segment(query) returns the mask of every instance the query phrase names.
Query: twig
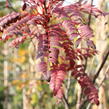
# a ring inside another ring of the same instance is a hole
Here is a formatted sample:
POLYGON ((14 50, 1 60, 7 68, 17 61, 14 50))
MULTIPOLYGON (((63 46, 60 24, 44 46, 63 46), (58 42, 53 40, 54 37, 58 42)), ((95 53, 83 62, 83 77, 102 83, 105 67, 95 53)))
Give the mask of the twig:
POLYGON ((12 7, 8 7, 8 9, 10 9, 14 11, 15 12, 19 12, 17 10, 12 7))
POLYGON ((82 95, 81 97, 82 93, 82 90, 80 86, 79 85, 80 89, 78 90, 77 97, 78 97, 77 100, 76 109, 80 109, 81 103, 81 99, 82 95))
POLYGON ((85 58, 84 70, 85 73, 87 66, 87 62, 88 58, 85 58))
POLYGON ((100 73, 100 72, 104 66, 104 64, 105 64, 109 54, 109 49, 105 56, 100 65, 94 77, 93 82, 94 84, 96 80, 100 73))
POLYGON ((65 109, 70 109, 70 106, 67 99, 66 98, 64 94, 63 97, 63 101, 65 105, 65 109))
MULTIPOLYGON (((89 21, 88 20, 88 25, 90 28, 91 20, 91 16, 92 18, 91 12, 92 14, 92 8, 88 17, 89 21)), ((85 59, 84 71, 86 71, 87 66, 87 62, 88 58, 85 59)), ((93 0, 91 0, 91 7, 93 4, 93 0)))
POLYGON ((90 109, 92 105, 92 103, 89 103, 86 109, 90 109))
POLYGON ((102 85, 106 77, 106 75, 109 71, 109 66, 108 66, 105 73, 104 72, 104 77, 99 85, 99 87, 102 85))
POLYGON ((17 10, 13 8, 13 7, 10 0, 6 0, 6 8, 13 10, 13 11, 17 12, 17 10))
POLYGON ((65 95, 63 96, 63 100, 65 105, 65 109, 70 109, 70 107, 68 101, 68 93, 70 88, 71 80, 71 72, 69 72, 67 81, 67 85, 65 95))
POLYGON ((68 98, 68 93, 70 88, 71 80, 71 73, 70 71, 68 75, 67 86, 65 96, 67 100, 68 98))
POLYGON ((80 3, 84 0, 80 0, 78 2, 80 3))
MULTIPOLYGON (((91 17, 92 10, 91 8, 91 11, 89 15, 89 19, 88 17, 89 20, 88 25, 90 26, 91 23, 91 19, 92 15, 91 17)), ((91 0, 91 7, 93 4, 93 0, 91 0)))

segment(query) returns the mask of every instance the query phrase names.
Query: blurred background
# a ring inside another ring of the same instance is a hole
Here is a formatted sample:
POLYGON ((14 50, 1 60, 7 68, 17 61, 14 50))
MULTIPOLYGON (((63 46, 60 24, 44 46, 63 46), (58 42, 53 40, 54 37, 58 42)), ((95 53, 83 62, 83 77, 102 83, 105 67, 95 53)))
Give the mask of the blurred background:
MULTIPOLYGON (((65 100, 62 100, 62 103, 57 104, 55 99, 49 89, 49 86, 46 81, 42 80, 41 72, 37 72, 36 66, 37 62, 35 55, 34 44, 32 44, 36 42, 35 39, 33 42, 27 41, 21 45, 17 48, 9 48, 8 46, 8 42, 0 42, 0 109, 86 109, 85 107, 80 107, 78 106, 82 95, 80 86, 78 84, 72 77, 71 79, 71 75, 69 72, 68 79, 64 81, 65 83, 64 89, 67 97, 67 102, 65 100), (68 102, 69 105, 66 104, 68 102)), ((90 76, 91 80, 98 71, 99 73, 95 84, 99 91, 99 96, 100 104, 99 106, 93 105, 92 104, 91 109, 109 109, 109 56, 108 58, 109 52, 109 16, 105 16, 107 17, 101 17, 96 19, 93 17, 91 17, 90 25, 94 31, 95 38, 94 36, 93 40, 94 42, 98 51, 99 51, 98 55, 94 56, 94 58, 88 60, 87 63, 86 71, 89 76, 90 76)), ((21 8, 22 4, 21 0, 10 0, 11 6, 13 7, 7 8, 6 7, 6 1, 4 0, 0 0, 0 17, 1 17, 13 11, 21 11, 21 8)), ((104 11, 109 12, 109 0, 94 0, 93 3, 95 6, 104 11)), ((72 1, 75 2, 78 0, 66 0, 64 4, 65 5, 69 5, 72 1)), ((91 3, 91 0, 88 0, 89 3, 91 3)), ((89 109, 88 107, 86 108, 89 109)))

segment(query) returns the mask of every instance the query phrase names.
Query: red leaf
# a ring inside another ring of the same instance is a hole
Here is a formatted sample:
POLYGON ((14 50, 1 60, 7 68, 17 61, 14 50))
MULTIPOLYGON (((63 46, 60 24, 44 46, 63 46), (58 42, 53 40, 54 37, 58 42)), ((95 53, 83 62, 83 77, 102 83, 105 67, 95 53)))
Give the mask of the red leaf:
POLYGON ((50 82, 50 86, 51 90, 53 90, 54 95, 60 99, 63 97, 62 84, 66 74, 66 72, 62 70, 57 70, 55 71, 56 70, 52 71, 51 76, 50 82))
POLYGON ((26 36, 21 36, 23 37, 19 37, 13 40, 9 45, 11 47, 16 47, 20 44, 24 42, 26 40, 26 36))
POLYGON ((92 102, 93 103, 97 104, 98 105, 99 104, 98 95, 98 91, 94 86, 92 82, 87 75, 88 74, 83 73, 85 74, 76 72, 75 73, 73 72, 72 74, 78 81, 85 95, 87 96, 88 100, 92 102))
POLYGON ((89 38, 93 37, 93 32, 91 28, 87 25, 82 25, 77 29, 80 31, 80 35, 83 39, 83 37, 89 38))

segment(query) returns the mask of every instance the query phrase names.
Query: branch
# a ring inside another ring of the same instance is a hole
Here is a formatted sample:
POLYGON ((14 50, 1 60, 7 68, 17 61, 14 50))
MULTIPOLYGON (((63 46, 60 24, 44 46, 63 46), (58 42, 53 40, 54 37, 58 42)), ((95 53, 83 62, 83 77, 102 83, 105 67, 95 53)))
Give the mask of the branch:
POLYGON ((78 0, 78 2, 82 2, 84 0, 78 0))
MULTIPOLYGON (((91 23, 91 18, 92 8, 91 11, 89 15, 89 19, 88 17, 89 21, 88 23, 89 27, 91 23)), ((93 4, 93 0, 91 0, 91 7, 93 4)))
POLYGON ((81 103, 82 94, 82 90, 80 86, 79 87, 77 95, 77 100, 76 109, 80 109, 81 103))
POLYGON ((63 101, 65 105, 65 109, 70 109, 70 106, 67 99, 66 98, 64 94, 63 97, 63 101))
POLYGON ((102 86, 102 85, 106 78, 106 75, 109 71, 109 66, 108 66, 105 73, 104 72, 104 76, 102 80, 99 85, 99 87, 102 86))
POLYGON ((68 93, 70 88, 71 80, 71 74, 73 73, 69 72, 68 75, 67 85, 65 95, 63 96, 63 100, 65 107, 65 109, 70 109, 70 106, 68 102, 68 93))
POLYGON ((108 51, 104 57, 104 58, 101 63, 94 77, 93 82, 94 84, 96 80, 100 73, 100 72, 104 66, 104 64, 105 64, 109 54, 109 49, 108 51))
POLYGON ((68 75, 67 86, 65 96, 67 100, 68 98, 68 93, 70 88, 71 80, 71 74, 73 73, 69 72, 68 75))
MULTIPOLYGON (((92 11, 92 8, 91 11, 88 17, 89 22, 88 20, 88 25, 90 28, 92 14, 91 15, 92 11)), ((87 62, 88 58, 85 59, 84 71, 86 71, 87 66, 87 62)), ((93 0, 91 0, 91 7, 93 4, 93 0)), ((80 1, 81 1, 82 0, 80 0, 80 1)))
POLYGON ((13 8, 13 7, 10 0, 6 0, 6 8, 13 10, 15 12, 17 12, 17 10, 13 8))

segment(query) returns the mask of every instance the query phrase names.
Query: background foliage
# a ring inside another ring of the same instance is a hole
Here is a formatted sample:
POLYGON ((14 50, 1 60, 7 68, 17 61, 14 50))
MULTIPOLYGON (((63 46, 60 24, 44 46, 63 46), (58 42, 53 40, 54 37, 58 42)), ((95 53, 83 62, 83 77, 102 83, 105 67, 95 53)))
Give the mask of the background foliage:
MULTIPOLYGON (((0 109, 52 109, 65 109, 63 108, 70 109, 79 109, 78 107, 79 97, 82 96, 80 87, 76 81, 72 78, 71 77, 69 72, 69 80, 65 80, 65 85, 64 87, 66 91, 67 94, 68 92, 68 101, 69 105, 67 108, 65 100, 61 103, 57 105, 56 103, 56 99, 51 96, 53 96, 51 92, 48 87, 50 87, 45 83, 47 82, 43 80, 41 76, 41 72, 36 72, 36 67, 37 61, 35 60, 35 56, 34 43, 36 43, 36 40, 34 40, 29 45, 28 40, 17 48, 8 48, 8 44, 7 43, 3 44, 3 42, 0 42, 0 109)), ((97 71, 105 56, 108 53, 109 49, 109 17, 104 18, 100 18, 94 22, 95 19, 92 16, 91 22, 91 26, 95 31, 95 38, 93 38, 94 41, 98 51, 99 49, 99 54, 97 55, 92 59, 88 60, 87 67, 86 71, 87 71, 90 76, 90 78, 94 78, 93 77, 97 71)), ((99 91, 100 105, 98 106, 93 105, 91 108, 94 109, 108 109, 109 107, 109 68, 108 63, 109 65, 109 60, 107 57, 105 64, 100 72, 100 73, 96 82, 97 87, 99 87, 99 91)), ((8 13, 13 11, 14 10, 19 11, 19 10, 21 6, 21 1, 11 0, 12 4, 12 8, 5 8, 5 2, 4 0, 0 0, 0 16, 6 15, 8 13)), ((108 0, 99 0, 96 4, 99 8, 104 10, 105 11, 109 11, 109 5, 108 0)), ((88 104, 83 104, 86 105, 88 104)))

